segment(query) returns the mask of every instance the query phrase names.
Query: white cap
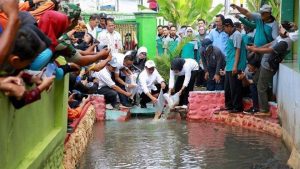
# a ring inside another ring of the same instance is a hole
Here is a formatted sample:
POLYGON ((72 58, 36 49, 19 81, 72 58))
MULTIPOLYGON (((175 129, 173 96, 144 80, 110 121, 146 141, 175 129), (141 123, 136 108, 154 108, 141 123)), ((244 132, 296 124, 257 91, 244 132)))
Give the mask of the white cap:
POLYGON ((155 69, 156 66, 153 60, 148 60, 147 62, 146 60, 145 67, 149 68, 153 68, 154 67, 155 69))
POLYGON ((117 59, 118 58, 113 57, 111 61, 110 61, 107 63, 113 67, 117 67, 118 66, 117 59))
POLYGON ((264 4, 260 9, 259 13, 260 11, 260 13, 267 12, 271 13, 272 11, 272 7, 270 5, 266 4, 264 4))

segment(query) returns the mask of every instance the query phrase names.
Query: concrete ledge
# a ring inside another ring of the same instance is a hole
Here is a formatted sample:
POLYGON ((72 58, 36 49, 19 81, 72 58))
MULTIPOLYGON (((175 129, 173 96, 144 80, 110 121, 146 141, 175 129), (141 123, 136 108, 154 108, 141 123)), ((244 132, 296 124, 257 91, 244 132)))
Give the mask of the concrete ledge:
POLYGON ((77 127, 74 131, 69 137, 68 141, 65 144, 64 157, 63 161, 63 165, 65 169, 75 169, 76 165, 79 161, 81 156, 86 149, 86 147, 90 138, 91 138, 93 125, 96 119, 95 114, 95 110, 93 106, 89 106, 89 107, 86 111, 85 115, 82 118, 77 127))
MULTIPOLYGON (((270 134, 277 137, 282 137, 282 131, 278 121, 277 117, 276 105, 270 105, 276 107, 273 110, 272 117, 262 118, 256 117, 252 115, 236 114, 230 114, 226 111, 215 114, 213 113, 221 108, 225 108, 224 101, 225 101, 224 92, 220 92, 218 91, 214 92, 200 91, 195 92, 190 92, 189 101, 189 110, 187 116, 187 121, 206 121, 218 123, 222 123, 230 125, 237 126, 253 130, 270 134)), ((244 103, 248 105, 252 102, 247 102, 244 103)))
POLYGON ((288 165, 293 168, 295 169, 299 169, 300 167, 300 159, 299 161, 300 157, 300 153, 295 149, 297 148, 293 148, 292 152, 288 161, 288 165))

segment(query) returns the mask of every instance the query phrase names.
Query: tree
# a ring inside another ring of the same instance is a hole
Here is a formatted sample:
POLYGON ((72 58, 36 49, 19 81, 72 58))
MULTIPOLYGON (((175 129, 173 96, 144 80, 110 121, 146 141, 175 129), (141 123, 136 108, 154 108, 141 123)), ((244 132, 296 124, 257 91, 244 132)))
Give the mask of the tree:
POLYGON ((272 7, 272 15, 277 19, 275 20, 280 21, 281 12, 280 1, 281 0, 268 0, 267 3, 268 4, 272 7))
POLYGON ((272 14, 276 19, 278 22, 280 19, 280 0, 247 0, 247 7, 251 12, 255 12, 259 11, 260 8, 262 4, 269 4, 272 8, 272 14))
POLYGON ((247 0, 247 9, 248 7, 249 11, 254 12, 260 11, 259 10, 261 6, 262 0, 247 0))
POLYGON ((194 24, 197 20, 198 18, 202 18, 206 20, 207 22, 211 22, 214 16, 218 14, 222 10, 223 6, 223 4, 219 4, 214 8, 212 8, 212 5, 213 1, 211 0, 157 0, 159 7, 159 15, 163 17, 168 21, 173 23, 176 25, 190 25, 194 24))

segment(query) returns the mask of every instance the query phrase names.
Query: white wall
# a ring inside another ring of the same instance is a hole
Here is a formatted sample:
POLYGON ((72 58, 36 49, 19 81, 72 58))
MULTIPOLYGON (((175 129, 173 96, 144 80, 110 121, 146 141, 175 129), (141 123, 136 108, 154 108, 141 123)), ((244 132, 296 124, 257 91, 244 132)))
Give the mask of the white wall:
POLYGON ((299 67, 298 69, 296 63, 290 63, 288 64, 281 64, 278 79, 278 90, 277 88, 278 96, 278 111, 282 121, 282 125, 284 129, 288 134, 290 137, 291 141, 299 152, 300 152, 300 78, 299 67), (290 67, 294 67, 293 69, 290 67))

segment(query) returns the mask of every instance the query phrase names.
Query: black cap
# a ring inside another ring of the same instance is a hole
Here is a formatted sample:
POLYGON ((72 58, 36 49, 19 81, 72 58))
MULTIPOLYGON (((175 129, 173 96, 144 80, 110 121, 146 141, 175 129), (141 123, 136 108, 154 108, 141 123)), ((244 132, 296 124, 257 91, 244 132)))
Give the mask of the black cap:
POLYGON ((203 42, 201 43, 202 47, 204 47, 205 48, 213 43, 209 38, 207 38, 201 41, 203 42))
POLYGON ((225 19, 224 22, 224 24, 222 25, 226 26, 230 26, 234 27, 234 25, 231 19, 225 19))
POLYGON ((107 14, 103 13, 100 13, 99 15, 100 19, 106 19, 107 18, 107 14))

